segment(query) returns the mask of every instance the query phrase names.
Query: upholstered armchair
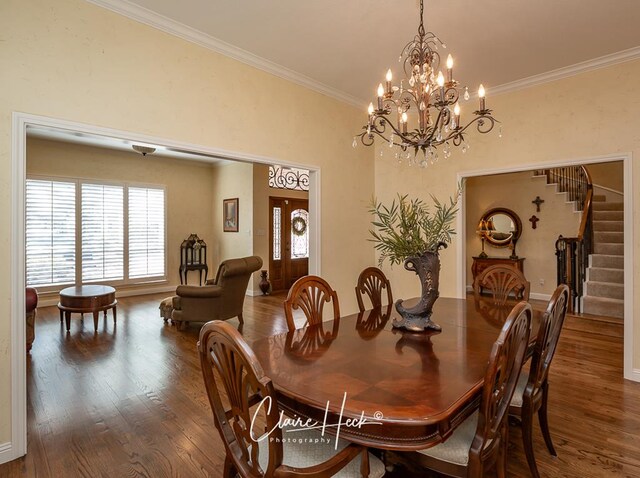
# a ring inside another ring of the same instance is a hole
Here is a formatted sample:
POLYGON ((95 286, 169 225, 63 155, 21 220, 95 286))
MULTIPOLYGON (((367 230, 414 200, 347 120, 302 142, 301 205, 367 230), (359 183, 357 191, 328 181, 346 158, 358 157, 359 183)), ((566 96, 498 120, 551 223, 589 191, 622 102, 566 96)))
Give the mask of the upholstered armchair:
POLYGON ((222 262, 219 267, 215 279, 207 281, 205 286, 194 286, 182 285, 177 288, 176 295, 173 299, 173 311, 171 316, 172 322, 178 323, 182 329, 190 322, 207 322, 213 320, 225 320, 237 316, 241 324, 243 323, 243 305, 248 283, 252 273, 260 269, 263 263, 262 259, 256 256, 242 258, 230 259, 222 262))

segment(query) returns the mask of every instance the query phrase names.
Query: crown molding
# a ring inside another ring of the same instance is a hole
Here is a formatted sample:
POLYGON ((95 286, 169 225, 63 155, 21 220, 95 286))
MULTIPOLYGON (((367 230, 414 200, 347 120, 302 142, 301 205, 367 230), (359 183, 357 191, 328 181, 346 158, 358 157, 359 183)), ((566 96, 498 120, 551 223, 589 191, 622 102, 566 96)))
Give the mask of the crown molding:
POLYGON ((605 68, 617 64, 640 59, 640 46, 592 59, 543 73, 493 87, 486 90, 493 95, 507 93, 539 85, 574 76, 594 70, 605 68))
POLYGON ((363 99, 355 97, 274 62, 268 60, 209 35, 169 18, 125 0, 86 0, 91 3, 127 17, 131 19, 155 28, 226 56, 276 76, 359 108, 363 108, 366 103, 363 99))
MULTIPOLYGON (((276 76, 362 109, 368 102, 327 85, 302 74, 228 43, 126 0, 85 0, 91 3, 178 37, 276 76)), ((640 59, 640 46, 574 64, 486 89, 492 95, 503 94, 539 85, 625 62, 640 59)), ((472 99, 478 95, 472 94, 472 99)))

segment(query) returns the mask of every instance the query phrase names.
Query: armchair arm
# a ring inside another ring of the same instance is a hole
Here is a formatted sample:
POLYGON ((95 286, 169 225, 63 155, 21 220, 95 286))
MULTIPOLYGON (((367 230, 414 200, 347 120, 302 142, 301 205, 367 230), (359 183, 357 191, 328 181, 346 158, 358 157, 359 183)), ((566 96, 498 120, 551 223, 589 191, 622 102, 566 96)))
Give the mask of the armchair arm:
POLYGON ((176 294, 181 297, 192 298, 211 298, 220 297, 222 294, 222 288, 219 286, 178 286, 176 290, 176 294))

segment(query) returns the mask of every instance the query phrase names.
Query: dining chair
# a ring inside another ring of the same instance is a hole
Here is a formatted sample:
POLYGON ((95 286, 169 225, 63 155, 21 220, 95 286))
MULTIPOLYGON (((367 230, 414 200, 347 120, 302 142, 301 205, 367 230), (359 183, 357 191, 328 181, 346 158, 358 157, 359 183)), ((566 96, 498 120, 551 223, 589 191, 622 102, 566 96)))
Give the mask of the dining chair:
POLYGON ((285 315, 289 332, 296 329, 293 315, 295 310, 300 309, 304 314, 306 318, 305 326, 309 325, 319 324, 323 321, 324 304, 331 302, 333 307, 333 320, 339 320, 340 315, 338 298, 337 294, 325 280, 320 277, 312 275, 308 275, 297 280, 290 289, 284 304, 285 315))
POLYGON ((215 425, 225 446, 226 455, 223 474, 223 478, 294 477, 382 477, 385 471, 383 463, 361 446, 339 440, 336 453, 334 438, 328 443, 323 443, 320 431, 310 430, 297 431, 286 437, 293 429, 279 427, 280 413, 273 384, 270 378, 266 376, 254 353, 237 330, 231 325, 221 321, 210 321, 201 329, 198 348, 205 385, 213 415, 215 425))
POLYGON ((529 300, 530 284, 526 279, 523 273, 514 267, 501 264, 497 264, 488 267, 477 276, 473 284, 474 295, 476 299, 480 298, 483 291, 488 290, 495 305, 504 305, 510 298, 527 301, 529 300))
POLYGON ((516 305, 505 322, 497 341, 493 345, 485 375, 483 388, 481 393, 479 409, 455 428, 450 436, 443 442, 433 447, 410 454, 409 459, 424 467, 448 476, 476 478, 483 477, 488 470, 495 467, 499 478, 506 477, 508 434, 507 412, 516 387, 528 346, 532 313, 531 305, 523 301, 516 305))
POLYGON ((382 300, 383 290, 386 290, 387 300, 387 304, 392 304, 393 300, 390 282, 382 271, 376 267, 368 267, 361 272, 358 278, 357 285, 355 289, 360 313, 366 310, 363 299, 363 295, 367 294, 372 304, 372 308, 382 307, 382 300))
POLYGON ((556 288, 550 300, 541 322, 532 355, 530 368, 528 373, 523 372, 520 377, 509 410, 510 415, 519 417, 522 423, 522 429, 523 443, 531 475, 535 478, 540 478, 536 465, 532 438, 534 413, 538 412, 538 417, 545 443, 551 455, 557 456, 549 431, 547 414, 548 394, 549 389, 548 374, 551 363, 555 353, 565 318, 569 301, 569 289, 567 285, 563 284, 556 288))

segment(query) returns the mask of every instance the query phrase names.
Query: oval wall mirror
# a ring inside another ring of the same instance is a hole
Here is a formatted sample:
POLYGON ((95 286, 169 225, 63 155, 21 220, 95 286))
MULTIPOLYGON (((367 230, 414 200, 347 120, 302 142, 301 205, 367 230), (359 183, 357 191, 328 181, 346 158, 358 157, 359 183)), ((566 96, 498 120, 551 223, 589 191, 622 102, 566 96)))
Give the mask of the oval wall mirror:
POLYGON ((494 208, 489 210, 483 215, 482 220, 486 221, 487 227, 489 230, 485 237, 487 242, 494 247, 508 247, 512 242, 517 242, 522 232, 522 226, 521 221, 517 214, 511 210, 506 208, 494 208))

